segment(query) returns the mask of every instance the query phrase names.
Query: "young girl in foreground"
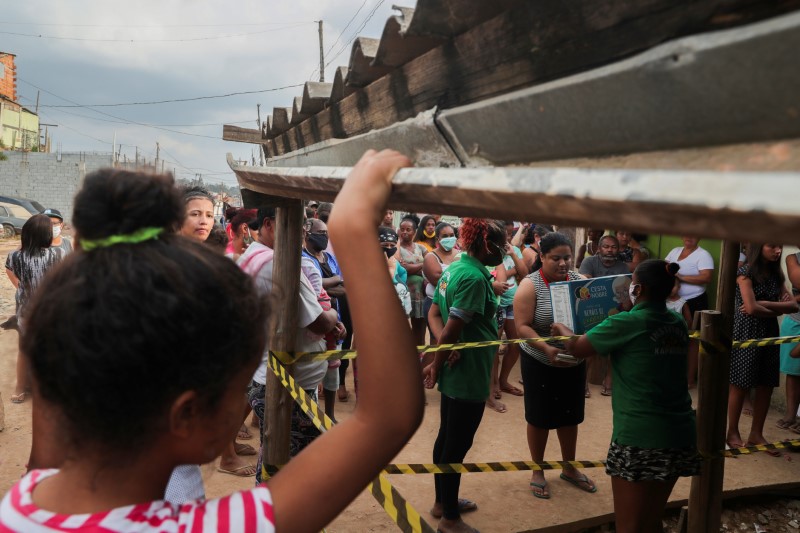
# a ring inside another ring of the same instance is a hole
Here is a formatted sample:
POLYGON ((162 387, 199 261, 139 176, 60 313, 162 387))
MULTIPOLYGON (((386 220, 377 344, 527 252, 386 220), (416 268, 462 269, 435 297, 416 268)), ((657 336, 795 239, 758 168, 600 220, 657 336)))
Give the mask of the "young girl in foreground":
MULTIPOLYGON (((661 260, 646 260, 635 269, 629 292, 635 306, 631 310, 611 316, 584 335, 565 343, 568 353, 583 359, 599 353, 610 355, 615 387, 612 399, 613 432, 607 460, 606 471, 612 478, 617 533, 649 533, 662 531, 662 515, 669 496, 679 476, 698 475, 701 461, 696 449, 695 417, 687 387, 688 328, 682 317, 666 308, 665 301, 672 290, 679 265, 661 260)), ((564 324, 553 324, 553 335, 574 335, 564 324)))
POLYGON ((33 470, 12 488, 0 505, 0 531, 31 531, 45 525, 49 531, 319 531, 352 501, 411 437, 422 419, 423 401, 416 350, 408 329, 393 328, 393 343, 385 343, 386 330, 374 324, 400 324, 405 318, 400 305, 370 306, 370 301, 396 302, 396 294, 385 268, 385 256, 377 245, 366 248, 384 214, 394 172, 410 163, 397 152, 369 152, 356 165, 343 187, 330 218, 329 231, 341 247, 337 247, 341 268, 349 280, 354 324, 359 330, 360 401, 352 417, 322 436, 263 486, 218 499, 175 505, 161 501, 168 478, 176 465, 204 463, 218 456, 239 429, 244 401, 242 393, 257 367, 264 347, 268 310, 248 276, 227 258, 168 231, 182 219, 181 203, 170 177, 107 170, 88 176, 76 200, 73 220, 84 250, 71 256, 47 278, 31 310, 29 325, 21 346, 31 359, 35 396, 54 425, 67 457, 58 470, 33 470), (385 403, 387 392, 397 401, 385 403))

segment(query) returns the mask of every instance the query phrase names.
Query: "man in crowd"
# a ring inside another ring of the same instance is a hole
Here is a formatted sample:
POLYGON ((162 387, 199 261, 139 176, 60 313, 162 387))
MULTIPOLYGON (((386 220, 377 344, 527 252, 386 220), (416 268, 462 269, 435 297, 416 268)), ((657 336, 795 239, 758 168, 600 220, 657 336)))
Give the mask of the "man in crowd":
MULTIPOLYGON (((259 293, 265 296, 271 295, 273 290, 273 279, 275 232, 275 207, 258 208, 256 219, 249 224, 250 229, 257 232, 257 238, 242 255, 237 262, 242 270, 252 276, 259 293)), ((295 351, 325 351, 325 344, 323 336, 336 328, 338 317, 336 309, 324 311, 318 302, 317 295, 307 278, 301 273, 299 288, 299 302, 295 338, 295 351)), ((293 365, 293 375, 297 384, 316 401, 317 389, 328 369, 328 361, 300 361, 293 365)), ((293 406, 290 454, 294 456, 312 441, 319 433, 296 405, 293 406)), ((266 346, 264 357, 253 378, 249 393, 250 404, 259 419, 263 436, 265 387, 267 371, 267 359, 270 347, 266 346)), ((256 468, 256 480, 260 483, 261 467, 261 455, 256 468)))
POLYGON ((619 249, 619 243, 616 237, 610 235, 606 235, 601 238, 599 242, 598 252, 594 255, 584 259, 580 267, 579 272, 586 277, 591 278, 623 274, 629 274, 630 272, 626 264, 620 261, 618 257, 619 249))

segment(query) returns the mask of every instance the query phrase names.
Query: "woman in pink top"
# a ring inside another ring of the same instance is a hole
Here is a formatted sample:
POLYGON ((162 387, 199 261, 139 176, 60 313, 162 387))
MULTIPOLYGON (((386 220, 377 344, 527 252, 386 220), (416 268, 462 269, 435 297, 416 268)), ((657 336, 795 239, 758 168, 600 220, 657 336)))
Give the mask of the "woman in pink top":
POLYGON ((13 486, 0 503, 0 531, 264 531, 318 532, 344 509, 403 447, 421 422, 424 401, 415 346, 408 330, 395 326, 406 322, 400 306, 373 306, 374 301, 389 301, 397 296, 385 269, 385 256, 378 245, 368 246, 385 211, 394 172, 410 162, 394 151, 369 151, 355 167, 340 192, 328 228, 337 243, 338 260, 347 280, 355 327, 359 329, 360 400, 352 416, 298 455, 265 485, 213 500, 171 504, 162 500, 168 478, 176 465, 204 463, 219 455, 240 428, 234 415, 244 407, 244 391, 257 367, 266 344, 267 302, 258 296, 251 279, 232 262, 201 245, 170 232, 180 222, 181 202, 170 177, 106 169, 88 176, 75 201, 74 225, 83 250, 72 255, 46 281, 32 303, 28 329, 21 346, 31 360, 35 400, 47 414, 50 457, 42 458, 46 470, 34 470, 13 486), (393 343, 384 342, 391 330, 393 343))

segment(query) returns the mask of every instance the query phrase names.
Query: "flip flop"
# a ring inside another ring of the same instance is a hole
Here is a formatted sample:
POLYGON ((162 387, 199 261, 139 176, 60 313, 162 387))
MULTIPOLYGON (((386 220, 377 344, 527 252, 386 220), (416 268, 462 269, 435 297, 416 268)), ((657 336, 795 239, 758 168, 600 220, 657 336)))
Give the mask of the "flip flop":
POLYGON ((240 456, 253 456, 258 454, 255 448, 247 444, 235 443, 235 453, 240 456))
POLYGON ((545 482, 540 484, 541 483, 531 482, 529 483, 530 487, 534 487, 530 489, 533 496, 542 499, 550 499, 551 495, 548 490, 548 484, 545 480, 545 482), (537 488, 542 491, 538 494, 533 488, 537 488))
POLYGON ((584 397, 588 399, 589 398, 591 398, 591 391, 588 389, 586 389, 584 393, 584 397))
POLYGON ((24 392, 19 394, 13 395, 10 396, 10 402, 16 404, 20 404, 24 402, 27 398, 28 392, 24 392))
POLYGON ((523 390, 520 389, 511 385, 508 385, 510 386, 500 388, 501 391, 516 396, 523 396, 524 394, 523 390))
MULTIPOLYGON (((462 498, 458 498, 458 505, 459 513, 466 513, 474 511, 478 509, 478 505, 474 502, 470 500, 462 498)), ((443 514, 441 511, 431 508, 430 513, 433 517, 438 519, 442 518, 443 514)))
POLYGON ((251 477, 255 476, 255 465, 246 465, 233 469, 224 469, 219 466, 216 470, 219 472, 235 476, 242 477, 251 477), (244 473, 243 471, 247 469, 252 469, 254 473, 244 473))
POLYGON ((791 429, 793 422, 789 422, 782 420, 784 419, 780 419, 776 422, 776 426, 781 429, 791 429))
POLYGON ((601 392, 602 397, 603 396, 612 396, 612 389, 610 388, 606 388, 604 385, 601 391, 601 392))
POLYGON ((507 412, 507 408, 504 404, 494 405, 487 402, 487 405, 493 410, 499 413, 505 413, 507 412))
POLYGON ((597 487, 593 485, 593 484, 585 474, 581 474, 581 476, 577 478, 573 478, 569 476, 566 476, 563 472, 560 474, 560 478, 572 484, 579 489, 589 493, 593 493, 597 492, 597 487))

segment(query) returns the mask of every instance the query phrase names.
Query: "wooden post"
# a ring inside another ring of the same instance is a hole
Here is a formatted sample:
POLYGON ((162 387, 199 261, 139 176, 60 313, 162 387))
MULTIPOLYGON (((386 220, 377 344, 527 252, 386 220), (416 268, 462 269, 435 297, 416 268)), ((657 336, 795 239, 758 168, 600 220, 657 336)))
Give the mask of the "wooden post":
MULTIPOLYGON (((301 200, 280 199, 283 206, 277 209, 274 254, 273 289, 273 307, 269 341, 270 348, 277 351, 293 351, 295 347, 299 293, 301 245, 302 239, 303 205, 301 200)), ((281 383, 274 373, 268 370, 267 374, 263 458, 264 463, 268 465, 282 465, 287 463, 289 459, 290 424, 293 401, 288 391, 281 383)))
MULTIPOLYGON (((697 434, 698 450, 703 454, 711 454, 724 448, 729 364, 730 337, 726 347, 722 346, 723 315, 717 311, 701 311, 701 343, 699 355, 697 424, 697 434)), ((693 478, 689 500, 689 515, 688 532, 693 533, 719 531, 720 524, 724 467, 724 457, 714 457, 704 460, 700 475, 693 478)))
MULTIPOLYGON (((718 280, 716 311, 701 311, 701 344, 699 358, 697 424, 698 449, 702 452, 712 453, 724 449, 725 441, 730 365, 730 350, 732 338, 735 288, 739 248, 738 243, 724 240, 721 255, 720 274, 718 280)), ((724 465, 724 457, 714 457, 704 462, 700 475, 692 479, 689 506, 688 532, 704 533, 708 531, 719 531, 721 520, 724 465)))

